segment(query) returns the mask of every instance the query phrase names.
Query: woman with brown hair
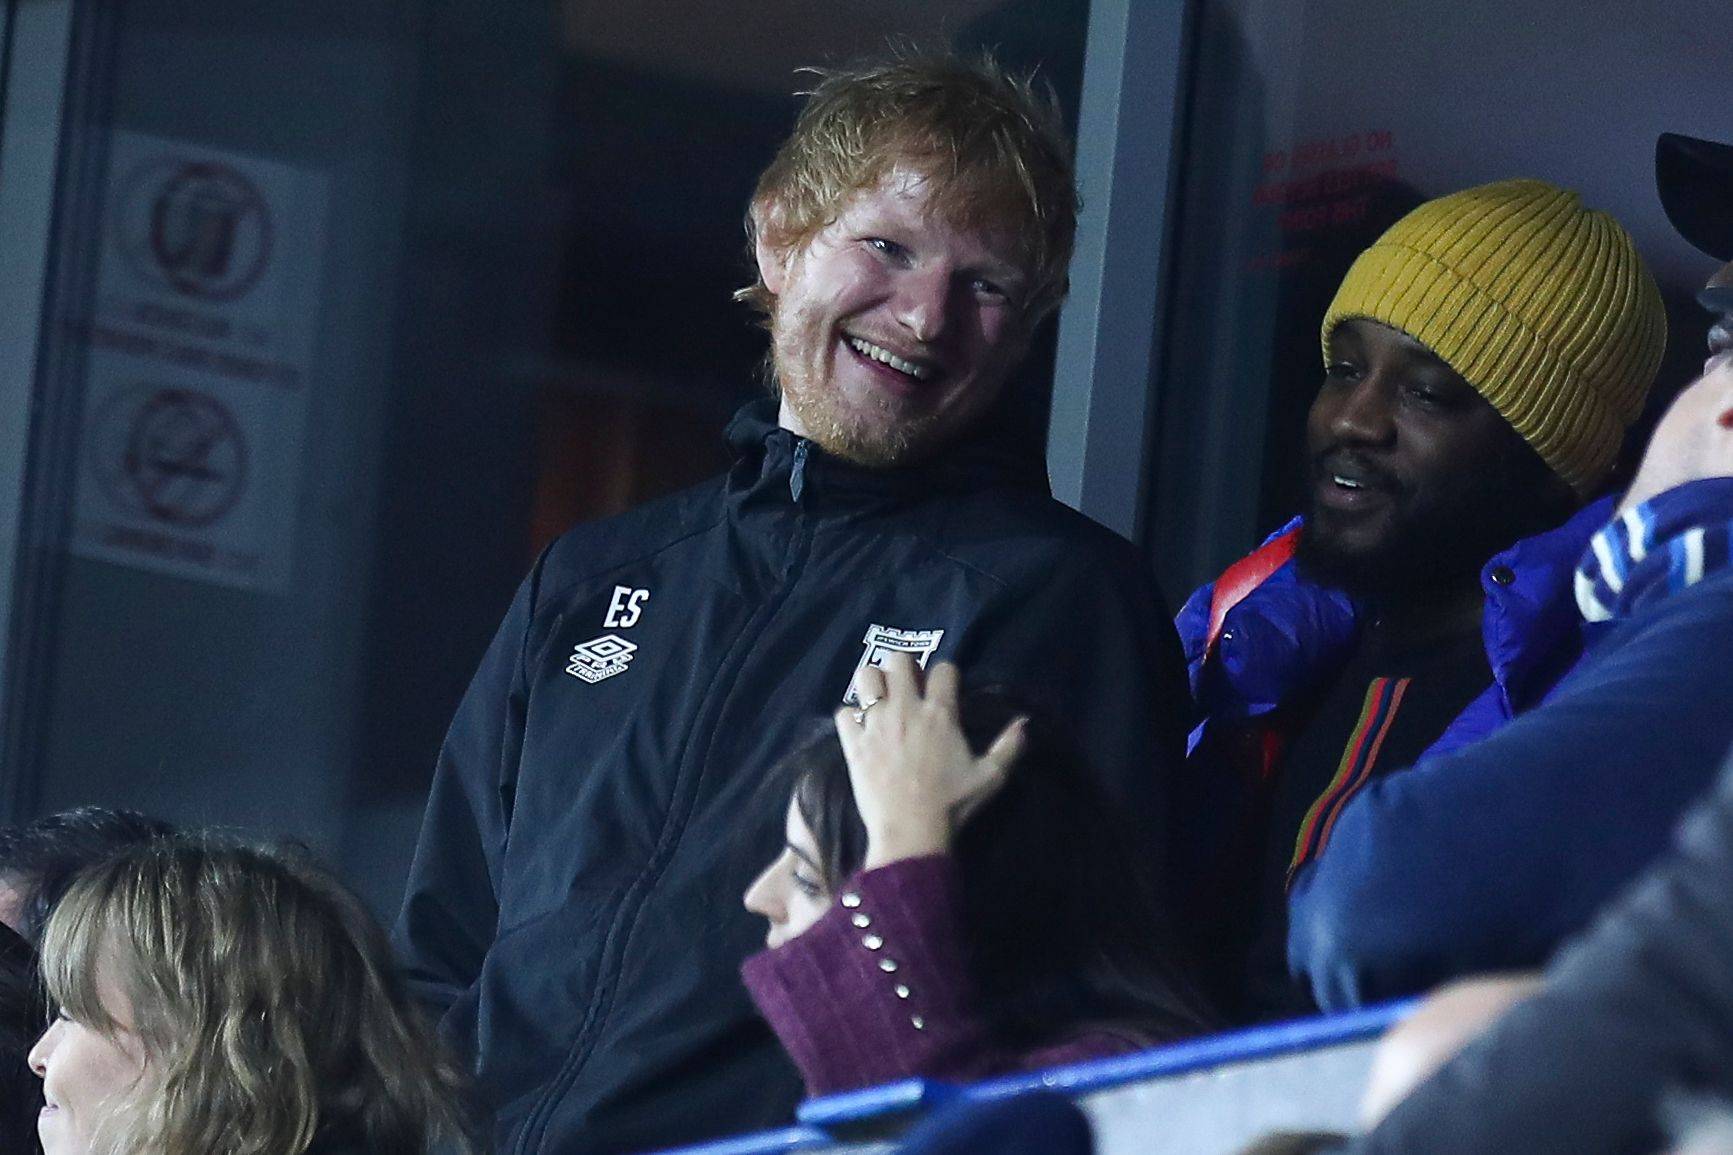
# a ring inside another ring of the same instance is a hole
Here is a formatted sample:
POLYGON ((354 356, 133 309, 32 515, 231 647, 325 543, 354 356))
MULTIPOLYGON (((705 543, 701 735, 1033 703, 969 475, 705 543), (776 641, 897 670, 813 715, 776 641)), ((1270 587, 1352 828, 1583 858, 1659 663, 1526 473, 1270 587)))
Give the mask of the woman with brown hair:
POLYGON ((304 855, 206 837, 176 837, 127 851, 82 875, 56 907, 45 928, 41 949, 43 975, 57 1016, 30 1054, 31 1068, 43 1079, 46 1104, 37 1126, 47 1155, 162 1155, 220 1151, 228 1155, 420 1155, 441 1139, 464 1145, 468 1129, 460 1104, 461 1079, 395 980, 384 934, 356 898, 304 855))
POLYGON ((968 1079, 1086 1060, 1170 1042, 1205 1031, 1213 1023, 1122 824, 1069 736, 1023 699, 993 688, 962 693, 957 667, 938 662, 924 680, 912 661, 900 654, 858 676, 859 708, 843 710, 785 757, 766 784, 789 792, 785 845, 745 894, 745 906, 767 920, 767 947, 742 968, 748 990, 815 1095, 910 1077, 968 1079))

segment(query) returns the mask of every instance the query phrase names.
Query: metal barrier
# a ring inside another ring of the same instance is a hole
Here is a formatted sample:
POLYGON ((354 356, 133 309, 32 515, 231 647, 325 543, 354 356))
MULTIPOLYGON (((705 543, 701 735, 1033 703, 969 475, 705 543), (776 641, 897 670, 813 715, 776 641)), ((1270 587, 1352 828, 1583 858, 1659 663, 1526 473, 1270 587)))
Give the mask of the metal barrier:
POLYGON ((797 1113, 797 1126, 665 1151, 659 1155, 771 1155, 792 1151, 868 1155, 894 1151, 894 1136, 936 1107, 958 1102, 1002 1099, 1038 1089, 1058 1090, 1074 1097, 1092 1120, 1098 1155, 1228 1155, 1270 1130, 1352 1130, 1372 1051, 1383 1032, 1414 1008, 1411 1000, 1344 1014, 1292 1021, 1198 1039, 1148 1051, 964 1085, 916 1079, 806 1101, 797 1113))

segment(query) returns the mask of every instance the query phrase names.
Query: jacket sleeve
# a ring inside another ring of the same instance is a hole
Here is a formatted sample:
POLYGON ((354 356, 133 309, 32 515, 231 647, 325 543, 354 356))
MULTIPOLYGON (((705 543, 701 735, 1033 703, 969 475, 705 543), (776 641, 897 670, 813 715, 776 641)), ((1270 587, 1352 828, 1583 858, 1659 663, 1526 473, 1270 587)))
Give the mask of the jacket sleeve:
POLYGON ((998 1046, 980 1014, 963 951, 954 862, 946 854, 902 860, 855 876, 826 914, 808 930, 788 942, 749 958, 741 970, 750 994, 803 1075, 809 1094, 820 1095, 909 1078, 966 1079, 1090 1058, 1143 1046, 1130 1031, 1092 1030, 1026 1054, 998 1046))
POLYGON ((1210 613, 1213 601, 1215 585, 1213 581, 1199 587, 1191 593, 1175 616, 1174 623, 1179 636, 1190 685, 1195 697, 1207 647, 1210 613))
POLYGON ((496 933, 498 910, 497 890, 522 737, 527 693, 523 660, 539 566, 521 586, 461 702, 441 749, 394 936, 398 960, 413 993, 438 1018, 475 982, 496 933))
POLYGON ((1298 876, 1290 897, 1289 964, 1309 982, 1320 1006, 1333 1010, 1422 990, 1443 979, 1479 971, 1540 966, 1561 940, 1585 926, 1596 909, 1660 854, 1679 815, 1707 787, 1733 734, 1733 680, 1724 677, 1724 658, 1733 648, 1733 581, 1679 595, 1680 603, 1589 657, 1546 702, 1475 745, 1372 782, 1342 811, 1323 854, 1298 876))
POLYGON ((1533 1155, 1587 1155, 1653 1151, 1663 1142, 1656 1132, 1656 1109, 1668 1093, 1679 1088, 1733 1094, 1733 854, 1733 766, 1730 762, 1714 795, 1699 805, 1681 828, 1675 849, 1605 914, 1589 934, 1560 955, 1542 992, 1516 1009, 1391 1113, 1375 1131, 1349 1149, 1356 1155, 1454 1155, 1488 1151, 1520 1151, 1533 1155))
POLYGON ((976 645, 960 649, 954 657, 974 684, 1000 684, 1050 711, 1074 732, 1108 799, 1126 816, 1126 831, 1155 872, 1164 855, 1174 776, 1182 759, 1191 715, 1191 701, 1178 639, 1152 573, 1129 544, 1115 538, 1116 551, 1093 550, 1095 565, 1084 554, 1063 560, 1022 600, 1006 599, 995 619, 982 618, 973 636, 976 645))
POLYGON ((1320 650, 1340 647, 1353 631, 1353 609, 1348 597, 1301 580, 1291 560, 1245 592, 1226 615, 1222 657, 1212 686, 1204 682, 1211 619, 1217 583, 1229 579, 1237 567, 1250 563, 1279 540, 1300 530, 1304 520, 1296 516, 1266 538, 1254 552, 1228 568, 1218 579, 1199 587, 1188 597, 1175 618, 1192 693, 1201 714, 1243 717, 1273 709, 1278 693, 1262 688, 1263 684, 1282 686, 1292 679, 1290 652, 1303 649, 1307 659, 1320 650), (1249 630, 1261 634, 1248 646, 1231 635, 1249 630), (1271 677, 1258 677, 1272 665, 1280 668, 1271 677), (1276 624, 1272 632, 1265 621, 1276 624))

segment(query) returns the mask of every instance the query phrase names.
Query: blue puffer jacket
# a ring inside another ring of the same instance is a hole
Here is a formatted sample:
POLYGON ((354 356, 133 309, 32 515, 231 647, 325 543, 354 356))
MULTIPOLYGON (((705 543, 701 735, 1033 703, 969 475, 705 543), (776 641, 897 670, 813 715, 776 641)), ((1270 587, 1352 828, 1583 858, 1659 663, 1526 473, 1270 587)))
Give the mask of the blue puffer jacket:
MULTIPOLYGON (((1204 662, 1214 582, 1195 590, 1176 617, 1200 719, 1187 748, 1195 750, 1210 728, 1261 717, 1310 690, 1347 660, 1358 633, 1360 609, 1344 592, 1307 581, 1290 560, 1227 612, 1214 659, 1204 662)), ((1462 712, 1425 756, 1430 757, 1473 743, 1540 701, 1581 656, 1581 622, 1573 595, 1573 571, 1591 537, 1611 516, 1613 499, 1606 498, 1586 506, 1559 528, 1523 540, 1492 558, 1480 572, 1485 596, 1483 635, 1494 682, 1462 712)), ((1265 546, 1302 526, 1298 517, 1264 542, 1265 546)))
POLYGON ((1596 536, 1577 573, 1585 604, 1602 616, 1585 656, 1536 707, 1481 741, 1374 780, 1339 812, 1328 851, 1297 874, 1289 897, 1288 966, 1327 1011, 1412 993, 1464 974, 1538 966, 1664 849, 1679 814, 1711 782, 1733 738, 1733 680, 1726 675, 1733 631, 1733 478, 1708 478, 1678 486, 1621 515, 1596 536))
MULTIPOLYGON (((1341 811, 1329 849, 1297 876, 1289 900, 1288 962, 1324 1010, 1334 1011, 1417 992, 1463 974, 1540 967, 1563 940, 1587 927, 1598 910, 1663 852, 1679 815, 1710 785, 1733 737, 1733 678, 1727 677, 1727 655, 1733 652, 1733 572, 1721 572, 1611 626, 1541 708, 1529 711, 1483 742, 1374 781, 1341 811)), ((1676 981, 1665 967, 1650 971, 1660 985, 1676 981)))
MULTIPOLYGON (((1237 978, 1260 919, 1253 906, 1264 900, 1260 871, 1266 858, 1282 752, 1312 691, 1337 673, 1353 651, 1363 610, 1341 591, 1309 582, 1288 560, 1226 613, 1215 653, 1204 661, 1214 583, 1195 591, 1177 617, 1200 723, 1192 732, 1174 811, 1178 821, 1170 833, 1172 897, 1193 938, 1192 949, 1221 980, 1211 993, 1234 1013, 1255 1017, 1264 1010, 1240 1002, 1248 995, 1237 978)), ((1485 600, 1483 632, 1493 683, 1464 709, 1426 753, 1424 761, 1474 743, 1540 702, 1582 654, 1582 624, 1574 602, 1573 571, 1590 538, 1610 517, 1611 499, 1591 504, 1556 530, 1524 540, 1492 558, 1481 571, 1485 600)), ((1259 548, 1280 552, 1276 540, 1301 528, 1298 518, 1259 548)), ((1310 873, 1310 865, 1296 876, 1296 886, 1310 873)), ((1327 858, 1328 842, 1316 848, 1327 858)))

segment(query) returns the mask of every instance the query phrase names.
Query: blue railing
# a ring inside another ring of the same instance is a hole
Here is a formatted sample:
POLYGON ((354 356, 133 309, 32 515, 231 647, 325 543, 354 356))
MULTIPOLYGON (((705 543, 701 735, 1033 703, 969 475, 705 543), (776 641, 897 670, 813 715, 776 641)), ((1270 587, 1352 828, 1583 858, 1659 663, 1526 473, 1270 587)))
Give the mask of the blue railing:
POLYGON ((1413 1009, 1415 1000, 1405 1000, 1345 1013, 1289 1021, 1201 1038, 1144 1051, 961 1085, 917 1078, 808 1100, 797 1110, 797 1126, 669 1150, 659 1155, 770 1155, 833 1145, 853 1135, 884 1129, 891 1120, 923 1114, 943 1102, 998 1100, 1040 1089, 1080 1096, 1130 1084, 1161 1080, 1205 1070, 1225 1068, 1365 1041, 1381 1034, 1413 1009))

